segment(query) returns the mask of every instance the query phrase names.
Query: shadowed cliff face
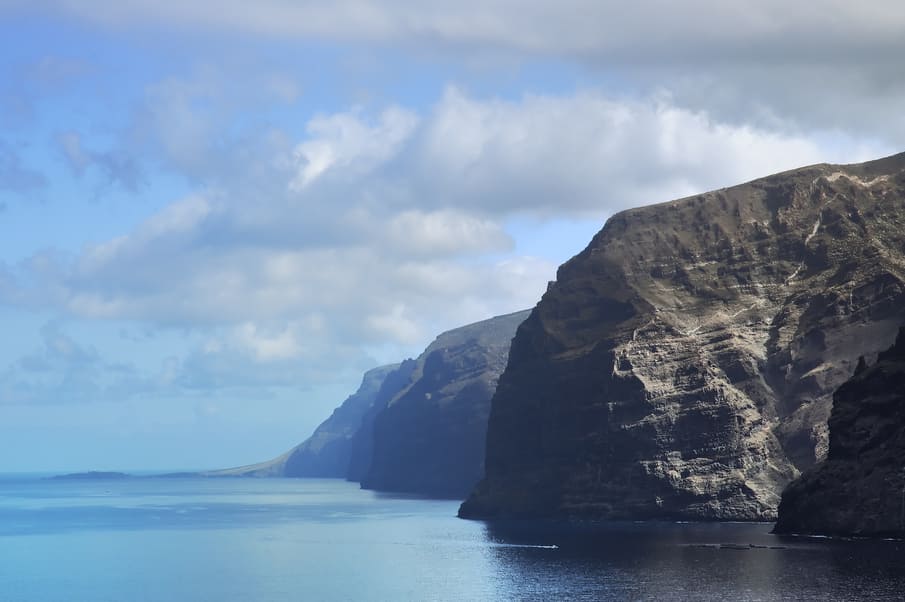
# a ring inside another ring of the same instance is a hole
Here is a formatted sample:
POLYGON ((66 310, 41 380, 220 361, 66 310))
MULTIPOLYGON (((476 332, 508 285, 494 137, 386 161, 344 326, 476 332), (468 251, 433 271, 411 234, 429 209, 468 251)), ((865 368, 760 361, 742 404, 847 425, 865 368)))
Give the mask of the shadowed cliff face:
POLYGON ((472 324, 443 333, 415 360, 408 359, 397 365, 378 368, 365 374, 361 387, 326 419, 306 441, 279 457, 259 464, 203 473, 208 476, 344 478, 361 483, 365 488, 463 499, 483 473, 484 447, 491 398, 504 368, 515 329, 529 315, 527 310, 472 324))
POLYGON ((367 455, 355 460, 370 463, 370 446, 359 445, 358 439, 362 423, 370 419, 372 424, 375 405, 382 407, 407 384, 413 362, 408 360, 401 364, 382 366, 366 372, 358 390, 347 398, 314 432, 307 440, 277 458, 257 464, 203 473, 208 476, 345 478, 358 448, 362 447, 367 455))
POLYGON ((406 359, 393 371, 386 376, 373 402, 359 420, 357 429, 353 437, 349 442, 349 450, 350 456, 345 472, 339 475, 350 481, 359 482, 363 479, 371 465, 373 457, 374 441, 374 423, 378 415, 385 410, 388 404, 403 391, 411 385, 417 365, 416 360, 406 359))
POLYGON ((876 364, 868 368, 862 365, 857 374, 838 389, 829 421, 829 453, 826 460, 791 483, 783 493, 775 532, 782 533, 877 536, 877 535, 905 536, 905 329, 901 329, 895 346, 880 355, 876 364))
POLYGON ((387 380, 401 370, 399 364, 376 368, 367 372, 358 391, 346 399, 314 432, 307 440, 292 450, 286 459, 282 475, 288 477, 308 477, 341 478, 346 477, 354 449, 355 439, 365 417, 378 402, 387 380))
POLYGON ((852 374, 859 355, 871 356, 890 345, 905 310, 905 154, 865 164, 848 166, 819 165, 779 174, 743 185, 614 215, 583 252, 562 266, 545 295, 519 330, 493 401, 487 443, 486 476, 459 512, 466 517, 561 515, 758 520, 774 518, 783 486, 827 453, 826 425, 833 391, 852 374))
POLYGON ((484 446, 491 398, 500 375, 505 367, 511 341, 517 327, 530 312, 524 311, 490 319, 441 334, 419 357, 409 386, 396 396, 377 414, 373 424, 373 455, 370 468, 361 480, 363 488, 402 492, 411 492, 436 496, 464 498, 483 474, 484 446))

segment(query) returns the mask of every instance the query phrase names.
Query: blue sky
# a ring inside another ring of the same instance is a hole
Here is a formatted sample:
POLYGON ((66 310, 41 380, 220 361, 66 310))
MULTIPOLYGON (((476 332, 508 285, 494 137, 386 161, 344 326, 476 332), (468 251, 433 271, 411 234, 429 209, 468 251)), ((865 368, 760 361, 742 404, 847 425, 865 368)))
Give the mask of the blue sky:
POLYGON ((610 214, 819 161, 854 162, 901 151, 905 139, 903 49, 904 9, 896 2, 874 2, 867 8, 832 0, 791 8, 775 0, 670 4, 647 0, 628 6, 607 2, 334 2, 144 1, 116 4, 87 0, 0 1, 0 314, 6 342, 0 349, 0 471, 215 468, 264 460, 298 443, 356 386, 364 369, 414 355, 444 329, 534 305, 559 264, 582 249, 610 214))

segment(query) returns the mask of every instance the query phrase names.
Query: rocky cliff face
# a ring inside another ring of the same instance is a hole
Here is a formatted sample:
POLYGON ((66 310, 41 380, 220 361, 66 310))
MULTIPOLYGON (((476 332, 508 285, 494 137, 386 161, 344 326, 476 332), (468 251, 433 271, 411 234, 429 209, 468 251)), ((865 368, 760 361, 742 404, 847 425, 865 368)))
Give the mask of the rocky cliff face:
POLYGON ((358 391, 352 395, 299 446, 273 460, 254 465, 203 473, 207 476, 292 477, 346 478, 370 489, 464 498, 483 473, 484 447, 491 398, 500 375, 505 367, 511 342, 517 327, 528 315, 527 310, 472 324, 443 333, 415 360, 408 359, 397 365, 380 367, 366 373, 358 391))
POLYGON ((493 401, 487 444, 486 475, 459 513, 467 517, 560 515, 758 520, 775 518, 781 488, 827 453, 826 423, 834 390, 852 375, 858 356, 875 354, 890 345, 905 310, 905 154, 850 166, 816 165, 674 202, 631 210, 613 216, 584 251, 563 266, 528 320, 519 329, 493 401))
POLYGON ((868 368, 863 363, 854 376, 837 390, 829 423, 829 452, 826 460, 791 483, 783 493, 775 533, 856 535, 867 536, 888 535, 902 537, 905 533, 905 328, 902 328, 894 346, 880 355, 876 363, 868 368))
POLYGON ((519 324, 527 317, 529 312, 524 311, 490 319, 443 333, 417 358, 411 381, 375 418, 373 429, 373 455, 370 467, 361 481, 364 488, 439 496, 464 498, 483 473, 484 446, 491 399, 500 375, 505 368, 511 341, 519 324))
POLYGON ((361 385, 357 391, 346 399, 314 432, 307 440, 289 452, 284 464, 282 476, 296 477, 345 478, 354 448, 354 440, 362 424, 363 419, 374 406, 383 385, 389 375, 399 369, 400 365, 390 365, 373 369, 365 373, 361 385))
POLYGON ((374 423, 378 415, 385 410, 388 404, 397 396, 411 385, 417 365, 416 360, 406 359, 384 379, 374 401, 363 415, 359 423, 358 429, 350 442, 350 458, 345 472, 342 476, 350 481, 359 482, 363 479, 370 467, 372 462, 374 446, 374 423))

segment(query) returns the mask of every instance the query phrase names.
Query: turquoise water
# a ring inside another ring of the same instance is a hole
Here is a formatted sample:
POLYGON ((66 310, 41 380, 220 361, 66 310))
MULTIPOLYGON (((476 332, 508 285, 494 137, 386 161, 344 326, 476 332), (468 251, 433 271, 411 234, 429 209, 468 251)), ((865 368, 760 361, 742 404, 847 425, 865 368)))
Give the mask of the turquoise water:
POLYGON ((171 600, 570 600, 798 600, 901 599, 905 588, 905 545, 898 542, 868 542, 781 538, 769 535, 770 524, 613 523, 601 525, 489 524, 455 519, 457 502, 393 498, 359 490, 355 484, 332 480, 146 479, 117 481, 59 481, 0 478, 0 601, 63 600, 171 600))

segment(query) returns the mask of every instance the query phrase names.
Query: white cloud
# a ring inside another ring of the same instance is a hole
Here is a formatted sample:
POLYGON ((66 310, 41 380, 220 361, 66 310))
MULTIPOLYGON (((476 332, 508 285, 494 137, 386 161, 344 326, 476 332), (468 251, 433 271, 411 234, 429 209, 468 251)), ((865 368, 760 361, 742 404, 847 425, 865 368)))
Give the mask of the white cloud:
POLYGON ((528 211, 559 213, 582 210, 594 214, 663 200, 737 182, 793 166, 827 159, 821 148, 808 138, 758 128, 716 122, 700 111, 692 111, 672 105, 667 97, 644 100, 618 100, 596 93, 580 93, 570 96, 528 96, 518 101, 476 100, 451 87, 426 122, 412 153, 417 168, 415 174, 427 202, 435 202, 494 213, 528 211))
MULTIPOLYGON (((410 0, 338 0, 328 3, 311 0, 259 0, 252 11, 241 0, 139 0, 111 5, 101 0, 33 0, 29 3, 58 10, 90 20, 117 26, 156 24, 172 27, 193 26, 280 36, 311 36, 344 39, 396 40, 436 38, 447 43, 480 43, 514 48, 523 51, 591 54, 639 48, 637 33, 647 31, 643 49, 634 51, 649 54, 671 50, 675 53, 703 48, 722 48, 731 55, 746 49, 750 52, 754 41, 765 39, 781 41, 806 56, 814 52, 809 48, 815 41, 828 48, 853 45, 870 35, 878 40, 896 41, 905 23, 905 8, 894 0, 877 0, 860 6, 844 0, 816 0, 803 6, 775 0, 738 0, 728 3, 715 0, 687 0, 681 3, 643 0, 627 4, 606 0, 563 0, 557 3, 504 0, 462 0, 456 3, 410 0)), ((14 6, 26 2, 6 2, 14 6)))
POLYGON ((505 251, 510 249, 512 245, 511 239, 502 229, 499 224, 490 219, 478 217, 450 209, 444 209, 428 212, 413 209, 403 211, 390 218, 385 226, 386 248, 401 254, 415 257, 446 256, 458 254, 477 254, 496 251, 505 251))
MULTIPOLYGON (((795 128, 837 128, 853 134, 874 136, 888 145, 902 145, 905 138, 905 118, 898 109, 905 100, 905 75, 899 61, 905 53, 905 6, 897 0, 873 0, 868 3, 834 0, 790 3, 779 0, 688 0, 681 2, 642 0, 628 4, 611 0, 565 0, 558 2, 495 0, 463 0, 455 3, 407 0, 338 0, 326 3, 309 0, 261 0, 251 10, 240 0, 138 0, 113 4, 100 0, 32 0, 6 3, 15 10, 52 11, 104 27, 219 32, 230 45, 237 34, 281 41, 328 42, 372 50, 401 49, 412 55, 498 65, 525 64, 538 59, 587 70, 595 77, 616 82, 620 89, 649 93, 663 87, 675 94, 676 102, 694 111, 702 110, 736 124, 776 121, 795 128)), ((201 150, 195 143, 212 125, 210 116, 199 116, 188 98, 200 92, 166 85, 159 101, 148 106, 148 114, 168 113, 168 149, 186 163, 196 162, 201 150)), ((261 91, 275 98, 294 99, 300 92, 284 78, 259 77, 241 89, 261 91)))
POLYGON ((387 312, 367 316, 365 322, 366 328, 372 331, 375 338, 388 340, 406 344, 415 344, 424 336, 415 320, 410 316, 405 303, 400 303, 390 308, 387 312))
POLYGON ((266 332, 254 323, 246 322, 236 328, 236 337, 243 346, 251 350, 255 357, 259 360, 266 361, 292 358, 298 356, 302 350, 300 344, 291 328, 287 327, 275 332, 266 332))
POLYGON ((290 188, 299 192, 330 170, 341 172, 339 177, 346 178, 371 171, 396 155, 400 147, 410 136, 418 122, 417 116, 411 112, 394 107, 383 111, 374 125, 368 124, 354 112, 315 117, 307 125, 309 139, 297 145, 294 156, 299 165, 299 174, 290 184, 290 188))
POLYGON ((534 305, 557 267, 548 260, 514 255, 504 224, 513 217, 602 219, 614 211, 731 184, 784 169, 829 158, 812 139, 759 127, 734 125, 673 104, 669 96, 626 100, 591 91, 567 95, 528 95, 518 100, 478 99, 451 86, 432 108, 420 114, 393 106, 373 116, 360 109, 317 116, 308 122, 303 139, 291 143, 286 135, 266 130, 237 144, 215 132, 199 131, 197 164, 181 163, 179 148, 171 161, 193 174, 212 173, 195 194, 171 203, 124 235, 87 247, 74 259, 39 253, 25 264, 0 270, 0 294, 9 304, 41 305, 91 319, 121 319, 208 332, 206 343, 157 376, 130 381, 136 387, 177 387, 187 390, 281 383, 286 386, 320 378, 338 365, 365 365, 367 349, 417 349, 443 329, 534 305))
POLYGON ((284 170, 291 167, 287 151, 288 143, 277 131, 255 132, 254 140, 243 139, 238 121, 263 107, 273 108, 291 106, 301 94, 300 88, 293 77, 277 70, 235 65, 229 67, 202 63, 190 70, 187 76, 172 76, 148 85, 143 99, 133 109, 132 124, 115 150, 120 154, 132 154, 146 160, 148 156, 155 156, 164 168, 174 170, 194 181, 207 183, 229 178, 232 171, 246 168, 249 157, 279 153, 284 170))

